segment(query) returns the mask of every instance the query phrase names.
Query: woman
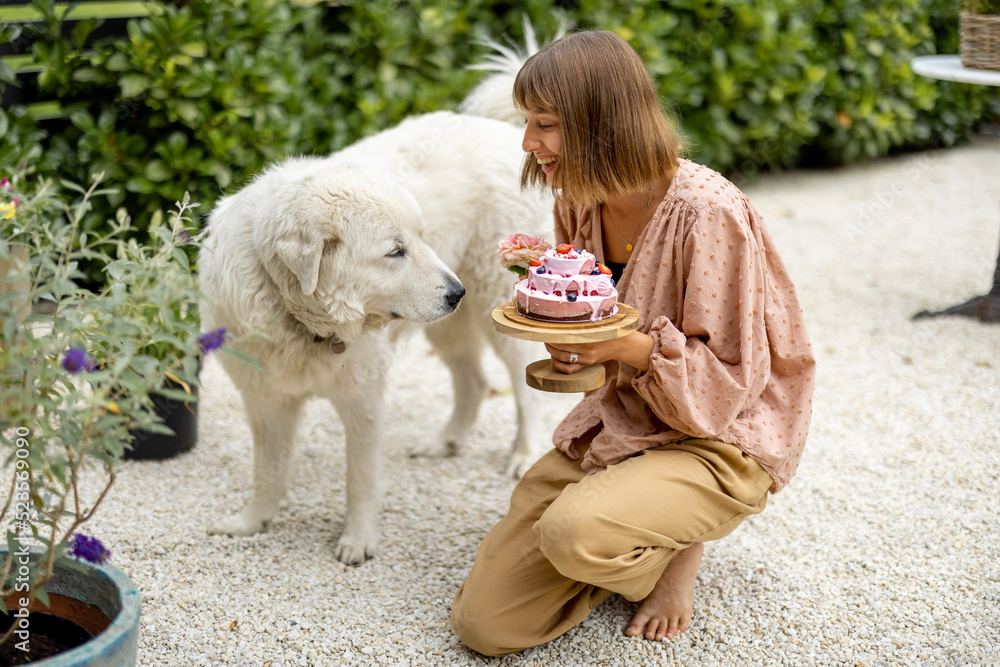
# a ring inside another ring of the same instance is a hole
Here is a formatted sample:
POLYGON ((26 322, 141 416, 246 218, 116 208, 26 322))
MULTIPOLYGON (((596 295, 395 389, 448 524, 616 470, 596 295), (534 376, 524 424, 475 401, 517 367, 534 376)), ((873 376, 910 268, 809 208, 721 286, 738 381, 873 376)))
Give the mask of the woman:
POLYGON ((482 654, 504 655, 549 641, 581 622, 595 606, 615 592, 640 604, 625 634, 660 641, 685 630, 692 616, 694 585, 705 542, 730 534, 745 517, 763 511, 768 493, 780 490, 791 478, 801 457, 811 410, 814 361, 794 289, 761 219, 742 192, 716 172, 678 157, 679 141, 663 117, 650 78, 636 52, 613 32, 576 32, 546 46, 525 63, 515 81, 515 103, 526 115, 523 149, 535 158, 525 162, 521 185, 545 184, 556 191, 556 240, 590 250, 619 274, 620 299, 640 311, 639 330, 616 340, 600 343, 547 345, 554 368, 569 373, 594 363, 606 364, 608 380, 602 388, 586 395, 554 432, 554 448, 527 472, 513 492, 509 512, 484 538, 471 572, 453 602, 452 625, 465 644, 482 654))

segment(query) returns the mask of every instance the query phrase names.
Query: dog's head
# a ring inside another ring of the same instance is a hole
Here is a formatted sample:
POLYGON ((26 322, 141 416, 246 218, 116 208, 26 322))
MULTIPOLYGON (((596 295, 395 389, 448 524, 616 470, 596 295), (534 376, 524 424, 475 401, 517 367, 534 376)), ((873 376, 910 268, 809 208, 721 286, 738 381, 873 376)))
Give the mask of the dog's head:
POLYGON ((288 180, 261 200, 252 235, 256 251, 270 278, 277 286, 290 313, 315 336, 352 342, 365 330, 398 319, 429 323, 453 312, 466 292, 460 281, 421 238, 424 223, 418 203, 408 191, 378 171, 357 165, 320 163, 316 168, 288 180))

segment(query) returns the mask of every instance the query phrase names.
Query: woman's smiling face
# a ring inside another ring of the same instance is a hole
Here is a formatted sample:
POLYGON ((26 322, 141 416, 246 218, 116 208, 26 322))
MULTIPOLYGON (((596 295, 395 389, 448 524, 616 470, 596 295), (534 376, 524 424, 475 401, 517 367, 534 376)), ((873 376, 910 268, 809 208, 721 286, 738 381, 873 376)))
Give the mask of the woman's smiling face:
POLYGON ((546 177, 549 187, 559 187, 557 169, 561 146, 561 133, 559 125, 559 118, 555 113, 526 110, 526 125, 522 145, 524 151, 533 155, 546 177))

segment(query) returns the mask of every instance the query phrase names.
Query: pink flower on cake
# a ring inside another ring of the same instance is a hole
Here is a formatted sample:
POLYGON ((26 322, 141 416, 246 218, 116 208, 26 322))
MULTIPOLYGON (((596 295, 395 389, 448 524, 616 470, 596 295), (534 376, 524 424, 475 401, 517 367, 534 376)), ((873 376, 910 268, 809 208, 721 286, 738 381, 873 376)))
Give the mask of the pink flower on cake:
POLYGON ((551 245, 540 235, 529 235, 521 233, 515 233, 499 241, 498 252, 502 266, 522 276, 526 275, 532 259, 538 260, 547 250, 551 249, 551 245))

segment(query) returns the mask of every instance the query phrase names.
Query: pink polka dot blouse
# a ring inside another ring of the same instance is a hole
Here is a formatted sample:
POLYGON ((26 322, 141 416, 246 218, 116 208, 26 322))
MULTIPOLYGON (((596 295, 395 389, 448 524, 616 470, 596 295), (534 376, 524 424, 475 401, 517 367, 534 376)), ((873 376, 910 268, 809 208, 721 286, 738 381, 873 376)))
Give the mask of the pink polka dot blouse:
MULTIPOLYGON (((691 437, 716 439, 736 446, 761 464, 773 478, 772 493, 781 489, 792 477, 802 456, 811 414, 815 361, 795 290, 761 217, 738 188, 714 170, 682 159, 667 193, 637 241, 618 287, 621 300, 639 310, 639 329, 655 339, 649 370, 644 372, 614 361, 605 386, 586 395, 554 432, 554 444, 574 460, 579 457, 576 447, 596 433, 581 465, 590 474, 647 449, 691 437)), ((574 211, 558 200, 555 209, 557 242, 569 242, 593 251, 603 261, 599 209, 574 211)))

